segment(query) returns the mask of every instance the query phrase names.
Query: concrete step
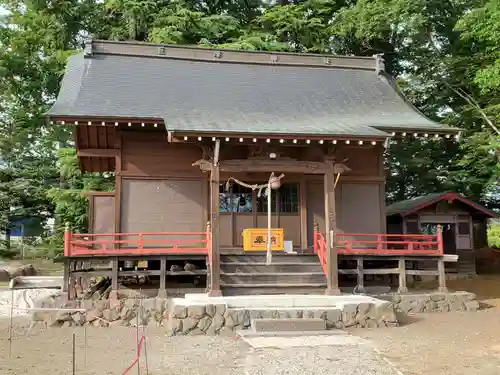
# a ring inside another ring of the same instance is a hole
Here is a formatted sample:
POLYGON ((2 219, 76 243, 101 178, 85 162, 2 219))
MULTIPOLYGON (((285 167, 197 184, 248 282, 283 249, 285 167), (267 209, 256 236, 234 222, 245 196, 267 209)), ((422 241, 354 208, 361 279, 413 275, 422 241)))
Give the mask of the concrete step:
MULTIPOLYGON (((284 263, 298 263, 319 264, 319 260, 318 256, 314 254, 310 255, 305 255, 295 254, 297 255, 279 253, 279 255, 273 253, 272 264, 275 263, 279 264, 284 263)), ((257 253, 255 254, 233 255, 221 255, 221 263, 259 263, 266 264, 266 253, 257 253)))
POLYGON ((237 330, 236 333, 240 336, 244 338, 263 337, 284 337, 288 338, 292 337, 313 336, 333 336, 331 335, 340 336, 345 336, 349 334, 347 332, 339 329, 332 329, 317 331, 287 331, 255 332, 249 329, 245 330, 237 330))
POLYGON ((263 263, 257 262, 253 263, 241 262, 225 262, 221 264, 221 271, 224 273, 278 273, 285 272, 283 273, 302 272, 316 272, 323 273, 323 269, 319 262, 315 263, 293 263, 289 262, 281 263, 277 263, 273 262, 270 266, 263 263))
POLYGON ((285 272, 280 273, 221 273, 221 285, 230 284, 235 284, 239 285, 244 284, 293 284, 297 285, 312 284, 322 284, 326 283, 326 278, 323 272, 291 272, 293 273, 285 272))
POLYGON ((303 318, 295 319, 291 318, 287 319, 270 319, 263 318, 259 319, 251 319, 251 328, 253 332, 275 332, 308 331, 325 331, 327 328, 326 321, 320 318, 303 318))
POLYGON ((306 285, 302 284, 298 285, 288 284, 231 284, 221 285, 222 292, 224 296, 238 296, 245 295, 245 296, 254 295, 325 295, 326 283, 323 284, 318 284, 306 285))

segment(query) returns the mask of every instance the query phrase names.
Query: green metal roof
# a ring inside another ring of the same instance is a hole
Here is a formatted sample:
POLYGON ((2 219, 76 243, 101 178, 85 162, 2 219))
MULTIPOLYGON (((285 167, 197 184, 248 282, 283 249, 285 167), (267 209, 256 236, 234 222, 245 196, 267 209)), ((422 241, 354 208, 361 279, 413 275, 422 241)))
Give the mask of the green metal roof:
POLYGON ((414 213, 428 206, 436 203, 442 200, 448 199, 457 200, 474 209, 481 212, 487 216, 494 218, 498 217, 498 215, 484 207, 453 192, 442 192, 438 193, 434 193, 410 199, 397 202, 387 206, 386 213, 387 211, 387 216, 397 215, 404 216, 414 213))

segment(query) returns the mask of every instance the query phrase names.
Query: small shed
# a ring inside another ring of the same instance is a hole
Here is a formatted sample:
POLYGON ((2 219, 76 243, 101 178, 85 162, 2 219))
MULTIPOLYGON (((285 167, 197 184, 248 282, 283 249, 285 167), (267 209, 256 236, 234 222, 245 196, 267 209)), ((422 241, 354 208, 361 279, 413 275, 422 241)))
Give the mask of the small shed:
POLYGON ((451 265, 446 271, 470 274, 475 274, 475 250, 487 246, 487 219, 496 218, 498 214, 454 192, 446 192, 444 193, 435 193, 394 203, 387 207, 387 232, 394 234, 431 234, 436 233, 438 224, 442 226, 444 247, 444 252, 448 254, 456 254, 460 257, 456 265, 451 265))

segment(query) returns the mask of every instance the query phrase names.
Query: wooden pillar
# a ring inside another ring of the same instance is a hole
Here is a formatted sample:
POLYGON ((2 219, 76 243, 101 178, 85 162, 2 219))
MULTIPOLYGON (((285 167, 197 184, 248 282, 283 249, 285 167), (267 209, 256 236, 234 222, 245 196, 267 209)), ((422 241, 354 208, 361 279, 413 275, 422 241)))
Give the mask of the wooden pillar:
POLYGON ((211 214, 211 239, 210 250, 211 252, 209 270, 210 278, 209 293, 208 291, 209 296, 221 296, 220 285, 220 234, 219 236, 220 228, 220 199, 219 195, 220 177, 220 168, 218 164, 212 166, 211 175, 210 188, 211 206, 210 204, 211 214))
POLYGON ((167 298, 166 285, 166 256, 161 256, 160 261, 160 284, 158 294, 158 298, 163 298, 163 299, 167 298))
POLYGON ((325 215, 325 230, 326 248, 327 252, 326 256, 327 260, 327 287, 326 294, 331 295, 339 295, 340 293, 338 282, 338 259, 336 247, 336 229, 337 223, 336 219, 335 196, 335 186, 334 165, 332 160, 326 160, 327 166, 327 171, 324 176, 325 215))
POLYGON ((115 302, 117 302, 119 298, 118 295, 118 258, 114 257, 111 262, 112 263, 111 284, 111 292, 109 298, 111 300, 115 302))
POLYGON ((403 293, 408 292, 408 290, 406 282, 406 262, 404 257, 400 257, 402 258, 399 258, 399 284, 398 291, 399 293, 403 293))
POLYGON ((69 292, 70 282, 70 261, 71 260, 67 259, 64 262, 64 272, 63 277, 62 294, 61 298, 64 300, 69 300, 70 298, 69 292))
POLYGON ((440 292, 444 292, 444 293, 448 291, 446 285, 446 280, 445 265, 443 257, 439 257, 437 261, 438 271, 438 280, 439 284, 438 291, 440 292))
POLYGON ((357 291, 360 293, 365 293, 364 282, 364 261, 362 256, 356 258, 357 262, 357 291))

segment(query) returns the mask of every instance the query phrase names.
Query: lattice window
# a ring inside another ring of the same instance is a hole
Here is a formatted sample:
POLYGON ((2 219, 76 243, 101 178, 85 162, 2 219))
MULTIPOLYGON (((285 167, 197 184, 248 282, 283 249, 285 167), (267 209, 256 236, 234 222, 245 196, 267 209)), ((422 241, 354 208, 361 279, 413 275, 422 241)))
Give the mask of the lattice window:
POLYGON ((220 212, 224 213, 233 212, 253 212, 253 201, 252 190, 248 188, 235 184, 229 187, 229 191, 226 192, 225 185, 221 185, 220 188, 219 199, 220 197, 220 212))
MULTIPOLYGON (((271 212, 276 213, 278 207, 279 213, 298 213, 299 211, 300 200, 299 195, 299 184, 283 184, 280 189, 272 191, 271 200, 271 212)), ((261 212, 263 213, 267 212, 267 197, 261 196, 257 201, 257 212, 261 212)))

